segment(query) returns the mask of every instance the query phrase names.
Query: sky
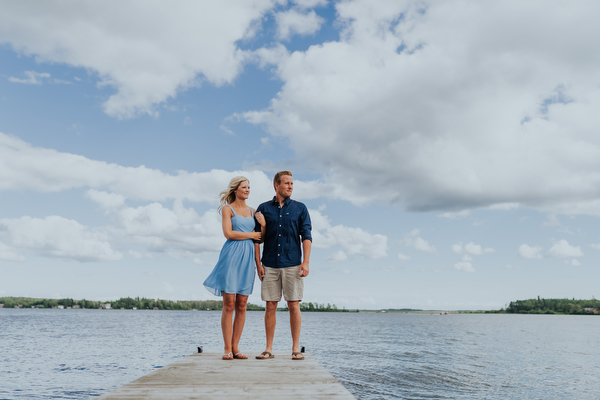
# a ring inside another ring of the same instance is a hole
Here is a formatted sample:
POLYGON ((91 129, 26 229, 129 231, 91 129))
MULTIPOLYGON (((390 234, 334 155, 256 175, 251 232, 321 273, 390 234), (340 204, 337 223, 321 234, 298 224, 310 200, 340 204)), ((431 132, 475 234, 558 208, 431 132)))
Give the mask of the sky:
MULTIPOLYGON (((294 172, 294 198, 308 205, 313 225, 313 247, 303 300, 351 309, 413 308, 443 310, 487 310, 504 308, 510 301, 537 297, 590 299, 598 296, 600 249, 600 29, 600 1, 482 1, 316 0, 121 1, 108 7, 100 1, 43 1, 5 1, 0 20, 0 296, 15 296, 109 300, 127 296, 181 300, 216 299, 201 285, 214 266, 224 242, 217 197, 233 176, 246 175, 252 188, 248 204, 254 207, 273 197, 272 176, 281 169, 294 172)), ((258 279, 249 301, 261 305, 258 279)))

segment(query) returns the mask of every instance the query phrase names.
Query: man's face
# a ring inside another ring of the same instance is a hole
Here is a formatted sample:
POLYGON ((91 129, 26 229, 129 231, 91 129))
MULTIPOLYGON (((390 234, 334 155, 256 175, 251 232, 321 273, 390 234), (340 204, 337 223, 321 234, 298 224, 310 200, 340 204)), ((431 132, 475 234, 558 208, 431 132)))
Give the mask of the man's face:
POLYGON ((291 197, 293 190, 293 179, 291 176, 287 175, 283 175, 281 178, 280 183, 275 185, 276 193, 281 197, 284 199, 291 197))

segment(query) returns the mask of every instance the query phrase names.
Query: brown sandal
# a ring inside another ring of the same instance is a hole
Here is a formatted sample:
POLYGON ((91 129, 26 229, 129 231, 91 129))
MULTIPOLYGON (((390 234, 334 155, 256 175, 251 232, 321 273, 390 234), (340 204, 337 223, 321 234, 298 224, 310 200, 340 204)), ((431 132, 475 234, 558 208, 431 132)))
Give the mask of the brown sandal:
POLYGON ((271 353, 267 351, 265 351, 260 354, 262 355, 256 356, 256 359, 261 359, 261 360, 274 358, 275 356, 271 353))
POLYGON ((293 352, 292 355, 292 360, 304 360, 304 357, 301 352, 293 352), (301 357, 298 357, 299 356, 301 357))

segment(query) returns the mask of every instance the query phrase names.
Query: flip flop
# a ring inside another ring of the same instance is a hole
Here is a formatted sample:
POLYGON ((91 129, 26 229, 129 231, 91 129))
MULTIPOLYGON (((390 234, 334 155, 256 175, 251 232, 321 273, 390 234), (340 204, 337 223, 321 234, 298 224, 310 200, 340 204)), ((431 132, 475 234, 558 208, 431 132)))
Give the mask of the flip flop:
POLYGON ((260 354, 262 355, 256 356, 256 359, 260 359, 261 360, 274 358, 275 356, 271 353, 267 351, 265 351, 260 354), (265 357, 266 356, 268 357, 265 357))
POLYGON ((222 357, 223 360, 232 360, 233 358, 233 356, 231 352, 229 353, 223 354, 222 357))
POLYGON ((237 352, 239 353, 235 353, 233 356, 234 359, 248 359, 248 357, 241 352, 237 352))
POLYGON ((301 352, 293 352, 292 355, 292 360, 304 360, 304 357, 301 352), (302 357, 297 357, 300 356, 302 357))

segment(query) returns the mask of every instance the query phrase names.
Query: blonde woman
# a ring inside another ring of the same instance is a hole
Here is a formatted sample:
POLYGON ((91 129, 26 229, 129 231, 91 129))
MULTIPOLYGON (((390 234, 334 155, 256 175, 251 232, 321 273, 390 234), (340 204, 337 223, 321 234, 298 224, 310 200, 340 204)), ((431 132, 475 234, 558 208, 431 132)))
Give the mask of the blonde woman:
POLYGON ((224 353, 222 357, 224 360, 241 359, 247 359, 247 356, 240 352, 238 347, 245 321, 246 307, 248 296, 252 293, 255 276, 255 248, 253 240, 261 240, 261 232, 254 232, 256 221, 261 227, 265 225, 264 216, 260 213, 255 214, 253 209, 246 204, 250 191, 249 180, 239 175, 231 180, 227 189, 220 193, 220 202, 219 211, 222 216, 222 227, 224 235, 227 240, 223 246, 217 263, 212 272, 204 282, 204 286, 214 295, 223 297, 223 305, 221 322, 224 344, 224 353))

